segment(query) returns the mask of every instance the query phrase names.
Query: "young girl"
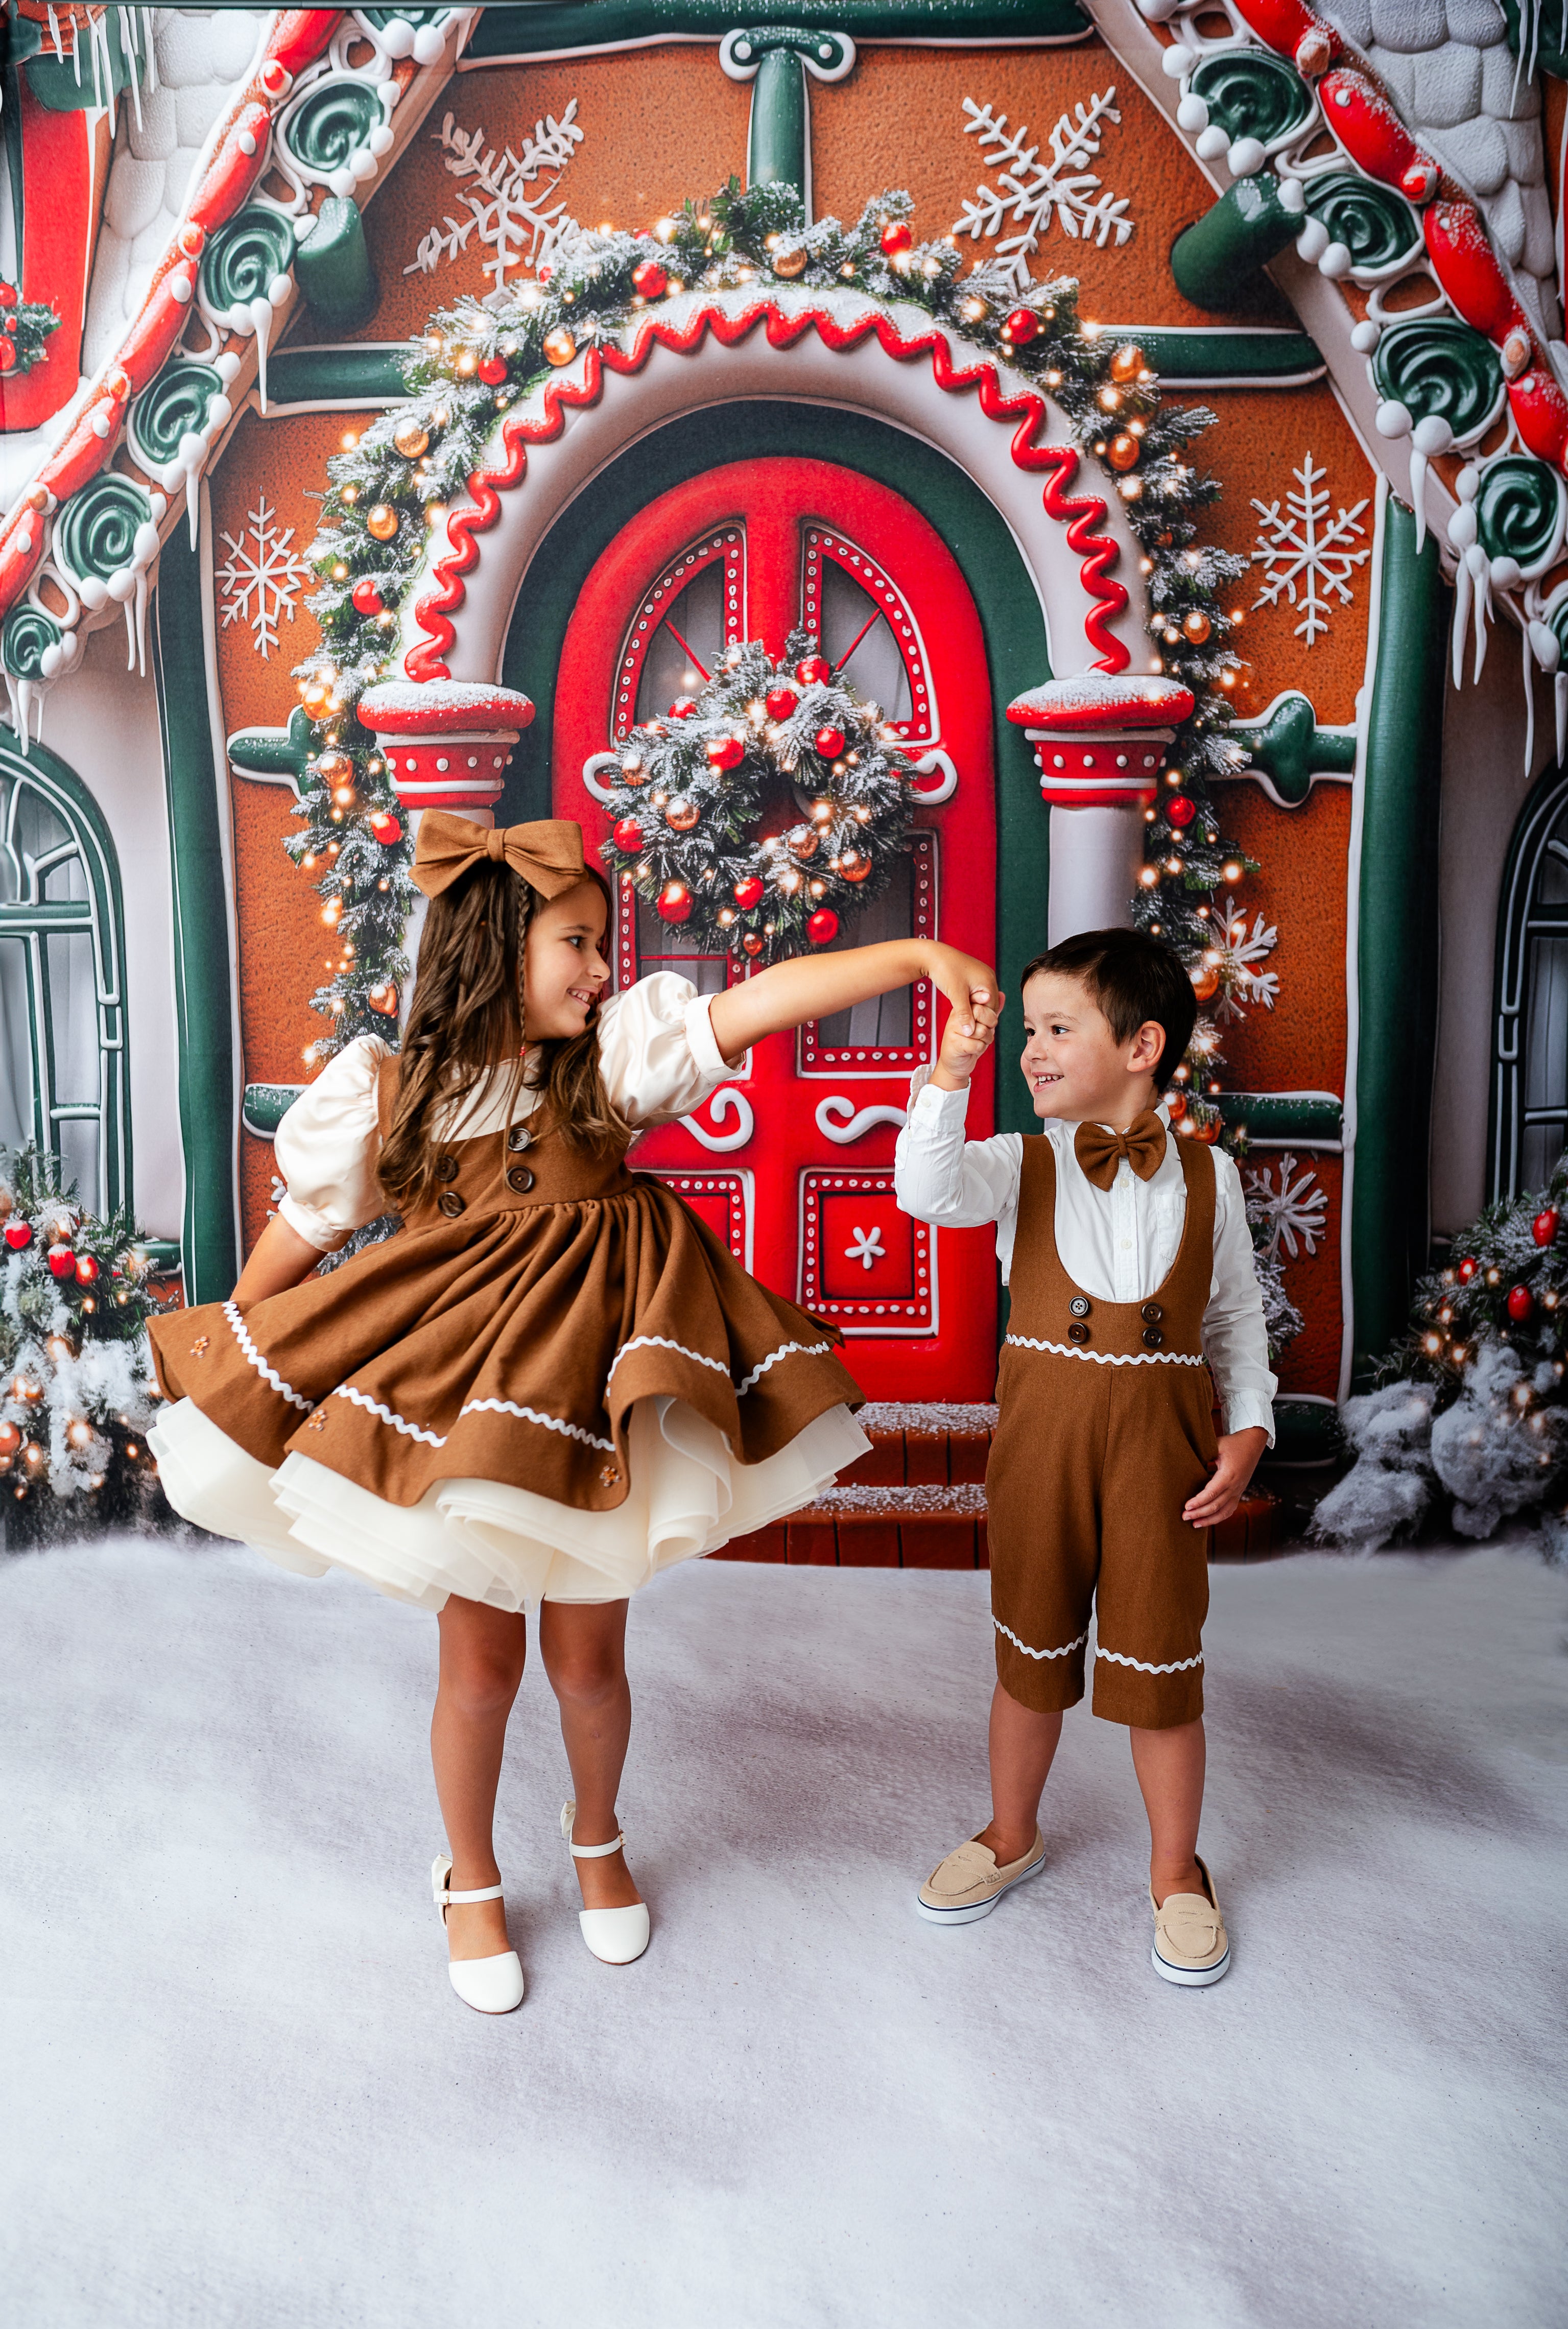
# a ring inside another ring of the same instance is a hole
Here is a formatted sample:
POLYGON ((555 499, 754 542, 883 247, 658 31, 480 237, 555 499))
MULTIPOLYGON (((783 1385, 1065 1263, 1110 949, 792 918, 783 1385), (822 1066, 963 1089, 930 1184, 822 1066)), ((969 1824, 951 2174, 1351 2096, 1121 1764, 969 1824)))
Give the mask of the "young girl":
POLYGON ((418 834, 414 880, 431 900, 402 1052, 371 1036, 345 1047, 295 1104, 277 1133, 276 1159, 288 1187, 228 1302, 171 1314, 152 1329, 166 1409, 152 1438, 168 1497, 186 1518, 314 1576, 335 1564, 439 1615, 440 1657, 431 1755, 450 1853, 432 1870, 458 1996, 482 2012, 507 2012, 522 2002, 524 1975, 508 1939, 491 1830, 506 1722, 524 1670, 526 1609, 534 1608, 576 1793, 561 1818, 582 1891, 581 1932, 595 1957, 627 1964, 647 1947, 649 1916, 626 1865, 615 1806, 631 1716, 623 1651, 628 1596, 656 1572, 806 1504, 868 1444, 849 1414, 858 1389, 833 1353, 836 1332, 757 1283, 662 1183, 627 1172, 626 1152, 640 1127, 695 1110, 763 1037, 928 976, 974 1026, 990 1027, 994 974, 950 948, 914 939, 780 963, 712 997, 662 972, 607 1000, 609 889, 585 864, 579 826, 553 821, 495 830, 430 810, 418 834), (317 1277, 320 1256, 392 1205, 402 1231, 317 1277))

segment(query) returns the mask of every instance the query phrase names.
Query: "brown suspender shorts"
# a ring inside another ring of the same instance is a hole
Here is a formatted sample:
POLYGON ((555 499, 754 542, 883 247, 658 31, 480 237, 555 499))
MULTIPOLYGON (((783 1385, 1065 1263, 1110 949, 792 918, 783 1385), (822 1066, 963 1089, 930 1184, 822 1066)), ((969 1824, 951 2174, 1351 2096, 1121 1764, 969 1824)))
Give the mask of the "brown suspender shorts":
POLYGON ((1036 1711, 1062 1711, 1082 1699, 1091 1607, 1098 1618, 1092 1712, 1125 1725, 1160 1730, 1194 1721, 1203 1711, 1201 1631, 1208 1602, 1208 1532, 1185 1524, 1181 1508, 1205 1481, 1216 1454, 1210 1381, 1200 1334, 1213 1277, 1214 1157, 1201 1143, 1176 1142, 1187 1189, 1183 1235, 1174 1267, 1156 1295, 1138 1305, 1091 1300, 1065 1274, 1054 1240, 1056 1169, 1049 1139, 1025 1137, 1011 1282, 1011 1316, 998 1375, 999 1420, 987 1475, 993 1609, 999 1682, 1011 1698, 1036 1711))

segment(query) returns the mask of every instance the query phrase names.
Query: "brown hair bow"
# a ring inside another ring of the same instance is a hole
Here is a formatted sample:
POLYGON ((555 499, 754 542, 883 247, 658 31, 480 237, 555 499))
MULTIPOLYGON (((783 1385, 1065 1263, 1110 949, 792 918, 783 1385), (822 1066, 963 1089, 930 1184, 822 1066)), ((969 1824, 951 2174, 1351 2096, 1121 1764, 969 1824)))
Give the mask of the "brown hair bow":
POLYGON ((1127 1157, 1138 1179, 1148 1181, 1157 1171, 1166 1153, 1167 1136, 1165 1125, 1152 1109, 1139 1113, 1124 1133, 1088 1121, 1079 1124, 1074 1137, 1074 1154, 1088 1180, 1104 1191, 1110 1191, 1123 1156, 1127 1157))
POLYGON ((417 838, 412 879, 427 897, 437 897, 481 860, 502 863, 545 898, 551 900, 585 878, 581 827, 572 820, 544 820, 488 829, 452 812, 430 809, 423 814, 417 838))

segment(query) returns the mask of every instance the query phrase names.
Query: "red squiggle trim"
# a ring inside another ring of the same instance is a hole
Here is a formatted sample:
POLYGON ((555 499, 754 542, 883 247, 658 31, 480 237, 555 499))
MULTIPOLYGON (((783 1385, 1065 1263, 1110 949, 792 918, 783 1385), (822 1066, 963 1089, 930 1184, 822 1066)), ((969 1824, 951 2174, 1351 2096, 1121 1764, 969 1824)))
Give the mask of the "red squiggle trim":
POLYGON ((893 361, 909 362, 929 355, 935 384, 949 394, 977 391, 979 409, 987 420, 1018 420, 1010 449, 1015 465, 1028 471, 1049 470, 1042 504, 1052 519, 1067 522, 1067 544, 1083 558, 1080 580, 1093 602, 1084 623, 1085 636, 1100 656, 1096 668, 1112 674, 1127 667, 1130 654, 1107 626, 1129 605, 1128 590, 1108 576, 1119 555, 1119 543, 1099 532, 1110 514, 1106 499, 1091 495, 1064 497, 1081 460, 1077 448, 1034 442, 1049 418, 1045 399, 1032 391, 1007 395, 990 360, 958 363, 947 335, 936 326, 907 337, 884 313, 873 311, 845 325, 819 309, 786 312, 767 298, 735 314, 713 307, 698 307, 681 324, 652 316, 640 317, 630 348, 612 344, 588 350, 581 383, 550 381, 543 389, 544 417, 531 421, 519 415, 503 423, 504 466, 474 473, 468 483, 475 505, 447 518, 448 549, 433 562, 430 588, 415 601, 414 616, 425 636, 406 650, 402 669, 418 681, 451 676, 445 659, 457 636, 451 618, 467 598, 465 580, 481 555, 476 536, 490 530, 501 516, 500 493, 519 484, 526 468, 526 446, 552 442, 562 434, 567 410, 598 403, 607 372, 628 377, 641 371, 656 347, 694 354, 710 331, 725 348, 736 346, 762 323, 770 346, 786 351, 812 329, 833 353, 850 352, 873 336, 893 361))

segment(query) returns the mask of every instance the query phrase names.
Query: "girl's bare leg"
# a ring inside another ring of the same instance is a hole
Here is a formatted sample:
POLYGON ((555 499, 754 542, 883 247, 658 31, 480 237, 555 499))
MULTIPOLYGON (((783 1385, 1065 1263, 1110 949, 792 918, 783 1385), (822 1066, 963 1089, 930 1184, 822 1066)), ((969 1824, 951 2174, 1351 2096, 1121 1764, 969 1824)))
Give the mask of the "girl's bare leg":
MULTIPOLYGON (((595 1606, 544 1601, 540 1612, 540 1648, 546 1673, 559 1702, 562 1730, 571 1773, 576 1806, 574 1841, 585 1844, 607 1843, 618 1834, 617 1796, 629 1736, 631 1704, 624 1655, 628 1603, 624 1600, 595 1606)), ((585 1908, 630 1907, 641 1899, 620 1852, 600 1859, 573 1861, 585 1908)))
POLYGON ((993 1801, 993 1820, 976 1840, 993 1851, 999 1867, 1025 1856, 1033 1848, 1041 1796, 1061 1735, 1063 1717, 1060 1712, 1041 1713, 1015 1702, 998 1682, 994 1693, 989 1729, 989 1751, 993 1801))
MULTIPOLYGON (((493 1820, 507 1721, 524 1673, 526 1644, 526 1619, 453 1595, 440 1612, 439 1683, 431 1727, 431 1751, 437 1788, 453 1863, 450 1890, 481 1890, 501 1881, 493 1844, 493 1820)), ((503 1900, 454 1907, 448 1914, 449 1950, 453 1959, 486 1957, 510 1948, 503 1900)))

